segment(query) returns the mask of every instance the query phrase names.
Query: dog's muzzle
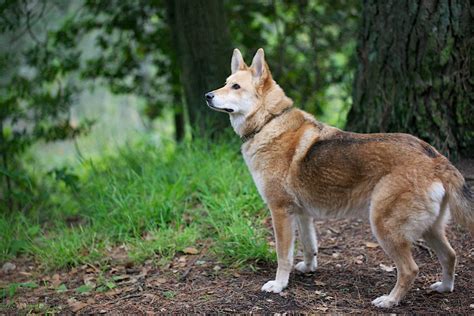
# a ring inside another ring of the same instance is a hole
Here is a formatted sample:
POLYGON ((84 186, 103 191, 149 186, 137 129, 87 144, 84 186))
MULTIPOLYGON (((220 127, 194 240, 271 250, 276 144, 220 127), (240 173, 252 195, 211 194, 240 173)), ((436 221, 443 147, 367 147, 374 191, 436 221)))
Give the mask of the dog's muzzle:
POLYGON ((224 112, 230 113, 235 112, 231 109, 225 108, 219 108, 214 106, 213 103, 214 94, 211 92, 209 92, 205 94, 206 102, 209 107, 214 110, 224 112))

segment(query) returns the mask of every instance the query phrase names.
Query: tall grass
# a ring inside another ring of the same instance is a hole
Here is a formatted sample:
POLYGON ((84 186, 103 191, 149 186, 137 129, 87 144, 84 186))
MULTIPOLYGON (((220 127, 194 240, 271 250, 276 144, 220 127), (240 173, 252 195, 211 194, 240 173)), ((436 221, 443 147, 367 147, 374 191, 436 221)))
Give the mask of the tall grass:
POLYGON ((76 191, 61 190, 61 195, 54 196, 57 201, 47 212, 51 217, 44 223, 20 214, 0 217, 0 255, 2 261, 21 253, 32 256, 46 268, 53 269, 104 260, 110 247, 125 244, 129 250, 129 258, 138 262, 151 258, 167 260, 185 247, 194 246, 200 241, 211 242, 210 250, 220 260, 229 264, 241 264, 248 261, 271 260, 273 256, 267 244, 268 231, 262 224, 268 215, 240 155, 238 143, 216 142, 211 143, 197 139, 192 142, 179 145, 167 141, 157 146, 145 141, 123 147, 114 154, 97 160, 84 162, 78 170, 81 176, 76 191), (71 226, 71 215, 76 224, 71 226))

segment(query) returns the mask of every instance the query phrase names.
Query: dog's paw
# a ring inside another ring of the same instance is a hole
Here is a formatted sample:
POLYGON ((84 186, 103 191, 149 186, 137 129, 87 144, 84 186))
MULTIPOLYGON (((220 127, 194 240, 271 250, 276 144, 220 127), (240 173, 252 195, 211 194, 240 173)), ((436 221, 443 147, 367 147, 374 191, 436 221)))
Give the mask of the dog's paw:
POLYGON ((377 298, 372 301, 372 304, 378 307, 385 308, 389 308, 399 304, 398 303, 388 295, 384 295, 377 298))
POLYGON ((303 260, 295 265, 295 269, 300 272, 304 273, 313 272, 316 270, 317 266, 316 261, 314 261, 309 265, 307 265, 303 260))
POLYGON ((452 292, 453 290, 453 284, 446 284, 442 282, 436 282, 430 286, 431 289, 437 292, 441 293, 452 292))
POLYGON ((281 284, 282 283, 275 281, 277 280, 272 280, 274 281, 269 281, 262 286, 261 290, 267 292, 279 293, 286 287, 281 284))

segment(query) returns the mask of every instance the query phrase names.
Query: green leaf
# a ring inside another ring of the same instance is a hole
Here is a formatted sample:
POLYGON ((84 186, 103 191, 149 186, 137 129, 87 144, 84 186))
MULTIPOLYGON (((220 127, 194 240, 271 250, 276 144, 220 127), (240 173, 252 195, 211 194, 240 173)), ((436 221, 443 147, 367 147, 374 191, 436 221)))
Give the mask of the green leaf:
POLYGON ((39 287, 36 283, 32 282, 27 282, 23 283, 20 283, 19 286, 21 287, 35 289, 33 288, 37 288, 39 287))
POLYGON ((57 289, 57 292, 60 293, 66 292, 68 290, 65 284, 61 284, 57 289))
POLYGON ((84 294, 90 292, 93 288, 91 286, 87 285, 83 285, 81 286, 77 288, 76 287, 76 292, 80 294, 84 294))

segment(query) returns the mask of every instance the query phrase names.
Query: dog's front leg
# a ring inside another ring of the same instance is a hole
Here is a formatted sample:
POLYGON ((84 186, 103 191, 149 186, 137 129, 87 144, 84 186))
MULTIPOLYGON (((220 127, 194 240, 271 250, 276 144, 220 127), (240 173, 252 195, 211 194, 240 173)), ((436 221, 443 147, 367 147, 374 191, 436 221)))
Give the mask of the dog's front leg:
POLYGON ((279 293, 288 285, 289 275, 292 269, 293 263, 294 239, 295 234, 294 227, 294 216, 288 212, 288 209, 282 208, 275 209, 272 209, 272 219, 276 242, 278 266, 275 280, 269 281, 263 285, 262 290, 268 292, 279 293))

